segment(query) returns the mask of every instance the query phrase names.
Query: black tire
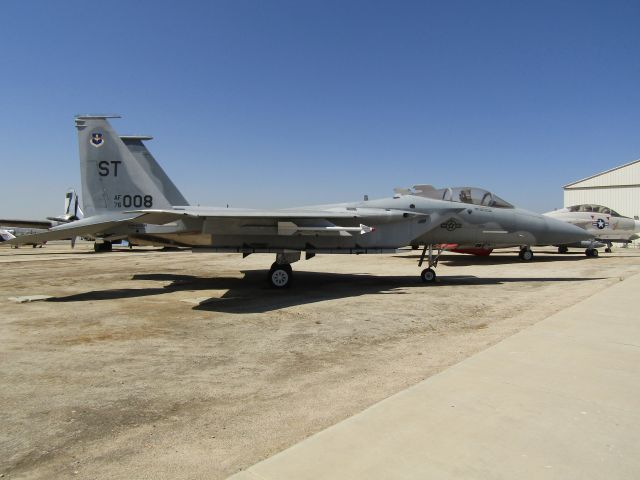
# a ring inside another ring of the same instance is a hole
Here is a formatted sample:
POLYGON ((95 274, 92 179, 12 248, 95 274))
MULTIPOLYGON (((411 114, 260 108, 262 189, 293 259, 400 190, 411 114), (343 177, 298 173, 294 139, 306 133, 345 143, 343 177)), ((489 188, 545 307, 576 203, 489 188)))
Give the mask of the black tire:
POLYGON ((431 268, 425 268, 421 273, 421 278, 424 283, 435 283, 436 279, 436 275, 435 271, 431 268))
POLYGON ((102 243, 94 243, 94 252, 99 253, 107 252, 111 252, 112 250, 112 243, 107 241, 106 241, 102 243))
POLYGON ((268 278, 270 283, 273 287, 278 289, 287 288, 290 286, 293 276, 292 269, 290 265, 277 265, 269 270, 269 276, 268 278))
POLYGON ((605 248, 604 252, 607 253, 612 253, 612 249, 610 247, 606 247, 608 248, 605 248))
POLYGON ((526 262, 532 261, 534 257, 534 255, 532 251, 528 249, 524 249, 520 251, 519 256, 520 259, 526 262))
POLYGON ((275 269, 278 268, 282 268, 286 269, 291 275, 293 272, 291 265, 292 264, 279 264, 275 262, 271 265, 270 270, 270 271, 275 269))
POLYGON ((568 247, 566 246, 559 246, 558 249, 558 253, 563 254, 569 253, 568 252, 568 247))
POLYGON ((585 254, 588 257, 598 257, 598 250, 596 249, 586 249, 585 254))

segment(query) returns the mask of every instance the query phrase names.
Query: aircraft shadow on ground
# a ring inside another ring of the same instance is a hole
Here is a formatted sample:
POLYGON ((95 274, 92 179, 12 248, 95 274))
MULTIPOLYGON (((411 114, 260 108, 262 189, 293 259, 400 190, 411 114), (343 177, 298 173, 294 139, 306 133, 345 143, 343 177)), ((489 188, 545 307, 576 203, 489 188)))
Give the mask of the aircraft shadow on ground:
MULTIPOLYGON (((514 256, 486 256, 464 255, 445 255, 441 256, 438 263, 446 265, 457 266, 488 265, 527 264, 554 262, 597 261, 597 258, 589 258, 582 253, 579 255, 563 254, 565 255, 556 254, 541 256, 542 255, 535 256, 533 260, 529 262, 525 262, 519 258, 516 253, 514 256)), ((394 257, 418 262, 420 255, 399 255, 394 257)), ((422 268, 427 266, 426 258, 422 268)))
POLYGON ((459 286, 496 285, 515 282, 570 282, 599 280, 603 278, 567 277, 547 277, 487 278, 461 275, 439 277, 435 284, 426 284, 421 282, 419 276, 377 276, 366 274, 349 274, 299 271, 295 273, 294 282, 290 288, 281 290, 272 288, 267 282, 267 272, 262 270, 243 271, 244 278, 224 277, 198 277, 186 275, 164 274, 141 274, 132 276, 132 281, 143 280, 147 281, 170 282, 169 284, 157 287, 98 290, 61 297, 56 297, 46 300, 52 302, 72 302, 112 300, 158 295, 175 292, 192 292, 212 290, 227 290, 222 296, 204 300, 194 307, 195 310, 240 314, 247 313, 262 313, 279 309, 329 300, 354 297, 373 294, 400 295, 405 294, 404 287, 424 288, 426 292, 430 289, 446 286, 459 286))
MULTIPOLYGON (((595 258, 591 258, 586 256, 583 251, 578 251, 565 253, 547 252, 540 254, 534 254, 533 260, 526 262, 522 261, 518 256, 518 252, 514 251, 513 255, 489 255, 485 256, 481 255, 451 255, 443 254, 437 262, 446 265, 456 266, 477 265, 506 265, 519 263, 525 265, 529 264, 534 266, 536 263, 557 262, 591 262, 608 259, 606 252, 595 258)), ((394 255, 394 258, 401 258, 417 262, 420 257, 419 253, 409 255, 394 255)), ((638 257, 639 255, 628 254, 624 257, 638 257)), ((427 266, 426 257, 423 267, 427 266)))

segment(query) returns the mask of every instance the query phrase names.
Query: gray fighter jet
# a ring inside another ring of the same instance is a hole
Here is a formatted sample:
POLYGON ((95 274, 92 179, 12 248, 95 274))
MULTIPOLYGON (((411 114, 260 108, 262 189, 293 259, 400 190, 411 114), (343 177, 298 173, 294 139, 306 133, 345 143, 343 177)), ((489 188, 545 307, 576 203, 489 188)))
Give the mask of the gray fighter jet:
POLYGON ((582 228, 594 237, 594 241, 586 241, 570 244, 558 244, 558 253, 567 253, 569 248, 584 248, 587 256, 598 256, 597 248, 606 247, 604 252, 611 253, 612 242, 619 243, 629 243, 640 235, 640 221, 629 217, 625 217, 609 207, 593 204, 580 204, 545 213, 544 215, 553 218, 567 222, 582 228))
POLYGON ((422 281, 433 282, 437 278, 434 269, 443 250, 433 247, 441 244, 520 245, 525 259, 533 257, 529 246, 579 242, 592 236, 582 229, 567 223, 516 208, 485 191, 481 198, 456 198, 436 199, 409 191, 384 199, 286 209, 244 209, 189 206, 186 200, 155 160, 142 142, 150 137, 120 137, 106 120, 112 116, 81 115, 76 117, 79 145, 84 219, 52 228, 45 233, 10 240, 6 243, 20 243, 82 236, 96 239, 96 250, 109 250, 111 243, 125 238, 137 244, 158 244, 187 247, 203 252, 237 252, 245 256, 255 253, 273 253, 276 257, 267 277, 274 287, 281 288, 289 285, 293 277, 291 264, 299 260, 303 252, 307 260, 320 253, 343 254, 372 254, 396 252, 398 248, 414 244, 424 245, 418 266, 426 260, 429 266, 421 272, 422 281))

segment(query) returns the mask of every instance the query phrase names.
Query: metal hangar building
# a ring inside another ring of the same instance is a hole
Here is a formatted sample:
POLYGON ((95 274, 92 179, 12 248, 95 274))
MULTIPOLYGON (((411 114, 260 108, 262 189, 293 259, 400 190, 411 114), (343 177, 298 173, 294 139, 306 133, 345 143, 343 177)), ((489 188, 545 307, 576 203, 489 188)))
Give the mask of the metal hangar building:
POLYGON ((625 216, 638 219, 640 215, 640 159, 634 161, 568 184, 564 186, 564 206, 566 207, 583 204, 596 204, 606 206, 625 216))

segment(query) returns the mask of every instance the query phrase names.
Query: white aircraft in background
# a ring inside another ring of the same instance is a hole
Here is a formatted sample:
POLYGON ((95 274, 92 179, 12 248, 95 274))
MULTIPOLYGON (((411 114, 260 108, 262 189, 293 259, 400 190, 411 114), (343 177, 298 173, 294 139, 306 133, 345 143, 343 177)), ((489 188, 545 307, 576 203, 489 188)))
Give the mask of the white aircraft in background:
POLYGON ((0 229, 0 242, 2 242, 16 238, 9 230, 0 229))
POLYGON ((566 253, 569 248, 585 248, 586 256, 598 256, 597 248, 606 247, 605 252, 610 253, 612 243, 629 243, 640 235, 640 221, 632 218, 623 216, 609 207, 593 204, 581 204, 545 213, 544 215, 559 220, 581 227, 594 236, 594 241, 584 241, 572 244, 557 245, 559 253, 566 253))
MULTIPOLYGON (((45 220, 11 219, 0 219, 0 226, 5 227, 11 227, 8 229, 0 230, 5 235, 11 235, 11 238, 23 235, 30 235, 45 232, 50 228, 75 221, 83 218, 83 211, 80 209, 78 196, 74 189, 69 189, 65 195, 65 207, 63 215, 55 217, 49 217, 45 220)), ((47 242, 41 242, 39 243, 28 243, 34 247, 41 246, 47 242)), ((2 242, 11 239, 9 238, 3 238, 2 242)), ((72 239, 72 243, 75 243, 75 239, 72 239)))

